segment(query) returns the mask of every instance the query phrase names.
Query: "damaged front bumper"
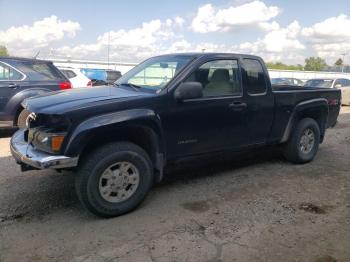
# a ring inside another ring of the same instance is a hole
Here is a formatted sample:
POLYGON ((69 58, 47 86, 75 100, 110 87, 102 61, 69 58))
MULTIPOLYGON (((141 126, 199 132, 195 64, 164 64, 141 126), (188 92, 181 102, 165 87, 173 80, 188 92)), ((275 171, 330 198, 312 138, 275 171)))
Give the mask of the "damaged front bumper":
POLYGON ((61 169, 75 167, 78 165, 78 157, 70 157, 62 155, 53 155, 37 150, 31 145, 26 142, 24 138, 24 130, 19 130, 11 137, 10 147, 12 155, 16 160, 17 163, 21 165, 23 171, 33 169, 61 169))

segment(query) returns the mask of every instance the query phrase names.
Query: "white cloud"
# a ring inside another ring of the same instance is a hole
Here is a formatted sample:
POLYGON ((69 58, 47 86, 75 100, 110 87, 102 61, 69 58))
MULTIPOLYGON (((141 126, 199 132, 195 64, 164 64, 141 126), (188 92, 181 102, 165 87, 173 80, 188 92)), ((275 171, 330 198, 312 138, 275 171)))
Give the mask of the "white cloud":
POLYGON ((179 18, 163 20, 153 20, 133 29, 113 31, 107 32, 97 38, 96 43, 78 45, 73 47, 65 46, 55 50, 55 55, 68 55, 74 58, 80 58, 105 60, 107 57, 107 51, 108 37, 110 44, 110 58, 119 61, 140 61, 150 56, 165 53, 188 52, 201 52, 204 50, 207 52, 240 52, 251 53, 264 56, 274 61, 287 57, 291 60, 296 57, 301 58, 295 52, 302 50, 306 47, 297 39, 300 33, 300 27, 299 22, 295 21, 285 28, 280 28, 277 23, 263 38, 253 42, 247 42, 237 45, 229 45, 222 43, 216 43, 206 42, 194 43, 185 38, 178 32, 182 32, 180 27, 184 24, 183 20, 179 18), (291 52, 295 53, 291 58, 291 52))
POLYGON ((179 16, 177 16, 176 18, 175 16, 174 22, 175 20, 175 24, 179 27, 182 27, 184 25, 185 21, 185 19, 179 16))
POLYGON ((345 60, 349 63, 350 42, 347 42, 343 43, 331 43, 323 44, 325 43, 320 44, 316 44, 312 45, 312 49, 315 50, 317 56, 324 58, 329 64, 333 64, 338 58, 342 58, 344 53, 345 54, 346 54, 345 60))
MULTIPOLYGON (((31 56, 41 49, 41 57, 57 57, 85 59, 107 60, 108 43, 110 43, 110 59, 116 61, 135 62, 140 61, 150 56, 166 53, 187 52, 225 52, 248 53, 259 55, 269 61, 282 61, 286 63, 302 63, 304 56, 318 55, 332 63, 344 53, 350 53, 350 17, 343 14, 335 17, 328 18, 311 26, 302 28, 296 20, 285 27, 280 25, 275 18, 281 11, 279 7, 267 5, 261 1, 231 0, 232 5, 226 8, 222 8, 209 4, 199 7, 197 13, 189 23, 179 16, 164 20, 156 19, 146 22, 135 28, 127 29, 117 29, 106 32, 88 42, 75 45, 68 44, 67 37, 74 37, 81 28, 79 23, 69 20, 64 21, 55 16, 46 17, 32 24, 9 28, 0 32, 0 45, 6 45, 12 55, 23 56, 31 56), (206 36, 201 36, 204 42, 197 42, 190 37, 188 23, 193 31, 201 33, 215 33, 226 32, 238 28, 255 27, 265 31, 264 35, 254 41, 244 42, 239 41, 240 35, 237 31, 237 44, 232 44, 224 41, 220 43, 217 38, 211 43, 206 36), (51 51, 51 56, 47 54, 51 51)), ((348 61, 350 56, 346 56, 348 61)))
POLYGON ((51 43, 62 39, 66 36, 70 37, 74 37, 81 28, 79 23, 68 20, 69 21, 63 21, 59 20, 56 16, 51 16, 35 22, 31 25, 25 25, 17 27, 11 27, 5 31, 0 31, 0 44, 6 45, 11 53, 12 51, 16 52, 16 55, 27 55, 27 51, 33 52, 33 48, 38 48, 47 47, 51 43))
POLYGON ((350 50, 350 43, 348 42, 346 43, 339 43, 321 44, 317 44, 313 45, 313 47, 318 53, 321 56, 327 57, 328 56, 340 56, 340 54, 345 53, 350 50))
POLYGON ((269 61, 279 61, 283 60, 292 62, 301 61, 302 59, 299 52, 307 48, 302 44, 298 38, 301 28, 298 22, 294 20, 291 24, 284 28, 280 28, 267 33, 264 37, 254 42, 247 42, 237 45, 232 48, 237 52, 241 52, 259 55, 263 57, 269 61))
POLYGON ((280 27, 280 25, 275 21, 271 22, 263 22, 259 23, 259 27, 264 30, 267 31, 278 30, 280 27))
POLYGON ((327 60, 327 62, 332 64, 337 59, 343 55, 341 54, 348 54, 350 51, 350 18, 343 14, 338 15, 340 16, 328 18, 321 22, 315 24, 310 27, 303 28, 302 33, 307 39, 312 48, 316 53, 316 55, 321 57, 327 60))
POLYGON ((275 17, 280 13, 280 9, 276 6, 267 6, 263 1, 255 1, 236 6, 231 6, 227 8, 217 8, 210 4, 207 4, 199 8, 195 17, 193 18, 191 27, 193 31, 201 33, 216 32, 225 32, 243 26, 256 26, 265 30, 276 29, 277 23, 276 22, 268 23, 268 21, 275 17))
POLYGON ((342 13, 340 16, 334 17, 329 18, 321 22, 317 23, 310 27, 303 28, 302 33, 304 36, 308 37, 311 41, 316 42, 322 43, 350 41, 350 18, 342 13))
POLYGON ((192 46, 193 45, 186 40, 184 39, 181 40, 177 41, 172 44, 169 48, 168 51, 169 53, 186 52, 191 49, 192 46))
MULTIPOLYGON (((143 23, 140 27, 128 30, 120 29, 121 30, 107 32, 98 37, 95 43, 78 45, 74 47, 65 46, 54 50, 56 55, 67 55, 73 57, 85 58, 106 59, 107 55, 107 50, 108 42, 110 45, 110 58, 120 61, 138 61, 152 55, 154 55, 170 47, 166 45, 171 41, 177 42, 177 45, 181 46, 182 35, 177 33, 182 27, 184 23, 184 19, 180 17, 176 17, 173 19, 166 19, 164 22, 158 19, 143 23)), ((174 50, 176 49, 176 45, 174 43, 174 50)))
POLYGON ((238 47, 241 50, 245 50, 248 52, 257 53, 261 52, 270 53, 278 53, 294 51, 305 49, 305 47, 297 38, 300 32, 300 27, 299 22, 295 21, 285 28, 281 28, 272 31, 266 34, 262 39, 258 39, 257 41, 252 43, 248 42, 240 44, 238 47))

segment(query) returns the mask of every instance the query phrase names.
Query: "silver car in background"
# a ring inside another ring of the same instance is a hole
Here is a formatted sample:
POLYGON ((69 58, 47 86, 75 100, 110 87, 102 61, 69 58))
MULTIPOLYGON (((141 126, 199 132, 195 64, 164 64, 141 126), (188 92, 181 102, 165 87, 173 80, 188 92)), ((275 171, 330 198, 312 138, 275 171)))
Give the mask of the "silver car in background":
POLYGON ((331 88, 336 88, 341 90, 342 96, 342 104, 345 105, 350 105, 350 80, 348 79, 342 78, 338 78, 334 79, 328 78, 323 79, 319 78, 320 79, 311 79, 306 82, 304 86, 307 87, 331 88))

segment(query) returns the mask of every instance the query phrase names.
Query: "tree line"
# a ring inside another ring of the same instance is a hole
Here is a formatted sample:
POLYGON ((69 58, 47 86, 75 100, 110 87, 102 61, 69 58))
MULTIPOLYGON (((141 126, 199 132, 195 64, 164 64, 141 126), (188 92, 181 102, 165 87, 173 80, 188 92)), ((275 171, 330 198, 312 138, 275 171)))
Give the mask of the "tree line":
MULTIPOLYGON (((325 60, 319 57, 310 57, 305 59, 305 64, 303 65, 300 64, 296 65, 289 65, 279 62, 268 62, 266 66, 270 69, 287 70, 296 70, 303 71, 301 70, 310 71, 322 71, 327 68, 330 67, 326 62, 325 60)), ((344 61, 340 58, 335 61, 334 66, 339 67, 345 66, 344 61)))

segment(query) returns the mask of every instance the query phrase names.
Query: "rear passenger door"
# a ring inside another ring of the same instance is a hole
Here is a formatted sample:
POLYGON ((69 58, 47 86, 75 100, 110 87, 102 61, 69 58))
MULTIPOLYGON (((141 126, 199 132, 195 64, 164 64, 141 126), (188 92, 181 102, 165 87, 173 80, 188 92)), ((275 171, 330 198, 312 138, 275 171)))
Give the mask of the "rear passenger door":
POLYGON ((242 73, 244 92, 246 93, 247 113, 247 125, 250 137, 250 144, 264 144, 270 134, 271 127, 273 122, 274 108, 274 96, 271 89, 271 85, 267 77, 267 71, 263 66, 263 62, 257 59, 251 58, 243 58, 242 61, 243 68, 242 73))
POLYGON ((18 91, 20 87, 23 83, 26 76, 22 73, 12 66, 6 63, 0 62, 0 112, 4 114, 4 111, 8 102, 18 91))

